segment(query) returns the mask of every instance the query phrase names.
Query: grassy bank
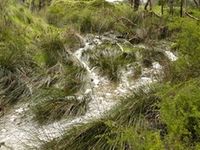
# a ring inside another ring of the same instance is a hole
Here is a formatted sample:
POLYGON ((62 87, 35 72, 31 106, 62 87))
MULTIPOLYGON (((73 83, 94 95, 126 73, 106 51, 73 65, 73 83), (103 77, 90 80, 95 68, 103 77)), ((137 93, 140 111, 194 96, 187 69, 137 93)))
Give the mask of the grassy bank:
POLYGON ((127 65, 139 62, 139 66, 135 69, 140 75, 141 67, 150 68, 153 62, 159 62, 164 68, 164 77, 163 81, 151 86, 148 91, 144 91, 142 87, 139 91, 131 91, 130 95, 122 97, 120 103, 114 108, 102 119, 91 121, 90 123, 82 124, 71 129, 62 136, 51 141, 44 143, 40 148, 46 150, 88 150, 92 149, 99 150, 119 149, 127 150, 131 149, 142 150, 182 149, 195 150, 200 149, 200 54, 200 27, 198 19, 193 18, 199 16, 199 9, 190 7, 193 17, 189 16, 180 17, 176 6, 174 15, 168 14, 168 7, 163 16, 155 14, 160 12, 157 7, 150 11, 146 11, 140 10, 136 12, 126 3, 120 3, 114 4, 101 0, 78 1, 70 0, 54 0, 42 10, 37 12, 29 7, 30 3, 28 2, 22 5, 17 1, 12 1, 0 0, 0 111, 10 108, 22 99, 31 102, 31 109, 34 115, 35 120, 41 125, 51 123, 65 118, 69 118, 83 115, 86 113, 91 97, 87 95, 78 96, 85 85, 87 73, 86 69, 68 53, 69 50, 73 51, 83 46, 81 38, 82 35, 91 33, 96 34, 108 34, 113 33, 117 35, 118 39, 122 38, 127 42, 121 43, 113 42, 103 43, 91 51, 86 51, 83 55, 88 56, 91 67, 97 68, 101 73, 100 75, 108 77, 112 81, 120 81, 120 76, 119 71, 127 65), (166 46, 158 47, 157 43, 162 42, 161 40, 165 40, 174 43, 168 47, 179 57, 175 62, 169 62, 169 60, 163 52, 166 46), (147 48, 134 48, 140 43, 146 44, 147 48), (139 52, 139 59, 137 55, 139 52))
MULTIPOLYGON (((173 62, 168 66, 167 75, 162 84, 157 84, 151 87, 148 93, 142 92, 144 91, 135 92, 130 96, 122 98, 121 103, 109 113, 104 119, 95 121, 92 123, 84 124, 72 129, 63 136, 43 145, 42 149, 99 149, 147 149, 145 150, 156 149, 199 149, 200 142, 199 139, 200 132, 199 131, 199 102, 200 96, 199 81, 200 61, 199 63, 200 41, 200 34, 199 22, 190 18, 181 18, 174 16, 166 16, 163 18, 168 29, 168 39, 174 42, 171 48, 179 57, 177 61, 173 62)), ((162 55, 158 55, 162 59, 156 58, 162 61, 163 59, 162 55)))

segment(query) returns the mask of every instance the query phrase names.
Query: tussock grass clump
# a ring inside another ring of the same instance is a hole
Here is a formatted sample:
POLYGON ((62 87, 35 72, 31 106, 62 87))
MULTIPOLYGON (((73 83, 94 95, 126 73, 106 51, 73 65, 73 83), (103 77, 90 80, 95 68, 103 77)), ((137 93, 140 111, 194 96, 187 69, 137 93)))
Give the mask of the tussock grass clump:
POLYGON ((84 78, 86 74, 86 69, 82 67, 78 66, 71 66, 66 68, 65 84, 64 88, 65 92, 69 94, 71 93, 75 93, 79 91, 84 85, 86 81, 85 82, 84 78))
POLYGON ((87 149, 91 150, 92 149, 98 150, 107 149, 105 150, 114 149, 164 149, 164 146, 162 142, 159 138, 159 133, 157 132, 153 132, 142 127, 141 128, 139 123, 138 126, 134 127, 128 127, 120 126, 116 123, 111 121, 105 121, 101 120, 103 121, 99 121, 92 123, 88 124, 79 126, 76 128, 71 129, 68 133, 61 137, 62 138, 55 139, 52 141, 44 144, 41 148, 43 150, 48 150, 46 149, 55 150, 78 150, 87 149))
POLYGON ((111 147, 106 142, 105 136, 104 138, 103 136, 104 134, 109 133, 111 132, 110 128, 106 123, 102 121, 98 121, 90 124, 79 126, 76 128, 74 128, 68 132, 70 133, 65 135, 62 138, 62 139, 55 140, 51 142, 45 144, 41 149, 45 150, 49 149, 56 150, 64 150, 64 149, 68 150, 72 150, 91 149, 110 149, 111 147))
POLYGON ((168 58, 166 56, 163 50, 162 49, 152 48, 144 48, 146 49, 141 49, 139 50, 141 57, 141 61, 144 67, 151 67, 153 62, 158 62, 162 65, 164 66, 168 64, 170 62, 168 58))
POLYGON ((4 69, 6 68, 1 68, 0 71, 0 90, 1 88, 0 97, 1 95, 0 103, 0 107, 2 108, 15 104, 19 99, 23 97, 23 95, 29 96, 30 94, 26 85, 18 76, 8 70, 4 69))
POLYGON ((150 92, 144 92, 141 90, 138 91, 133 93, 133 94, 123 98, 119 108, 118 108, 115 110, 114 110, 112 118, 119 124, 124 125, 132 126, 141 120, 147 119, 153 126, 153 123, 156 128, 156 123, 159 123, 159 121, 157 117, 159 117, 159 103, 161 100, 159 96, 157 96, 155 90, 152 89, 150 92))
POLYGON ((41 64, 45 64, 47 68, 48 67, 51 67, 57 64, 57 63, 61 63, 67 65, 71 64, 72 63, 70 62, 75 60, 71 60, 71 52, 80 48, 81 47, 83 47, 85 43, 84 42, 82 37, 75 31, 71 28, 70 27, 65 30, 52 28, 49 28, 47 32, 44 33, 44 35, 41 35, 38 42, 36 43, 39 48, 40 48, 36 55, 35 56, 36 61, 41 64), (69 53, 70 50, 70 55, 69 53))
POLYGON ((64 64, 58 64, 55 66, 50 68, 47 73, 48 78, 44 85, 42 87, 43 89, 39 89, 34 95, 36 96, 32 99, 36 105, 33 104, 32 108, 35 115, 35 119, 41 124, 42 124, 59 120, 64 117, 70 117, 77 116, 81 115, 85 113, 87 108, 87 105, 91 97, 85 96, 80 100, 75 94, 81 90, 85 83, 84 78, 85 78, 86 70, 84 67, 77 64, 71 60, 67 60, 69 61, 64 64), (43 90, 44 88, 48 88, 44 90, 43 90))
POLYGON ((85 68, 81 65, 77 64, 77 63, 70 59, 68 59, 66 63, 65 61, 66 64, 57 63, 56 65, 49 68, 40 73, 36 78, 36 85, 39 85, 37 86, 43 88, 54 87, 64 90, 68 95, 73 94, 80 91, 84 86, 86 82, 86 76, 87 72, 85 68))
POLYGON ((40 46, 43 52, 44 61, 47 66, 50 67, 54 66, 56 63, 66 61, 66 54, 64 45, 64 41, 61 38, 59 34, 55 32, 56 33, 49 32, 51 33, 49 33, 42 38, 44 39, 40 42, 40 46))
POLYGON ((88 55, 90 56, 89 59, 90 62, 92 67, 97 67, 103 75, 106 75, 110 80, 115 81, 119 81, 120 76, 119 72, 122 67, 124 67, 129 64, 135 62, 136 58, 134 52, 122 52, 118 46, 114 44, 112 44, 114 45, 105 43, 99 46, 94 50, 86 52, 84 55, 88 55))
POLYGON ((72 28, 70 27, 66 29, 67 30, 63 32, 63 36, 65 45, 65 48, 71 50, 72 52, 80 48, 80 47, 84 47, 85 44, 84 41, 83 37, 76 31, 73 29, 73 26, 72 28))
POLYGON ((80 98, 77 97, 79 96, 68 96, 64 91, 57 89, 47 89, 49 90, 44 90, 43 92, 36 96, 35 101, 36 105, 35 103, 32 107, 32 109, 35 115, 35 120, 39 122, 41 124, 52 122, 60 119, 66 117, 66 118, 78 116, 82 115, 86 112, 87 108, 87 105, 90 100, 90 98, 89 96, 85 96, 80 98))
POLYGON ((0 43, 0 53, 1 51, 0 58, 0 64, 1 68, 4 68, 9 70, 12 72, 17 72, 18 69, 23 68, 26 70, 30 69, 31 67, 35 67, 35 65, 25 45, 27 44, 27 43, 23 41, 23 37, 21 40, 20 37, 15 37, 17 36, 9 31, 5 33, 8 36, 4 36, 3 35, 2 40, 0 43), (14 38, 18 38, 16 39, 14 38), (9 32, 11 33, 8 33, 9 32))

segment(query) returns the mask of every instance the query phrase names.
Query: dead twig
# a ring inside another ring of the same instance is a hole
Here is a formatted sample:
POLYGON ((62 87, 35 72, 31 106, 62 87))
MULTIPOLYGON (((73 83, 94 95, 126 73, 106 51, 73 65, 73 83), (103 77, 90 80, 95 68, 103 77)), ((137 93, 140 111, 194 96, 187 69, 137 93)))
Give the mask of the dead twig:
POLYGON ((161 16, 160 16, 154 12, 152 11, 151 13, 158 18, 161 18, 161 16))
POLYGON ((200 21, 200 19, 196 17, 193 16, 187 12, 185 12, 186 15, 191 18, 195 20, 200 21))
POLYGON ((120 49, 123 53, 124 51, 124 50, 122 46, 118 43, 115 44, 120 48, 120 49))
POLYGON ((124 17, 121 17, 117 19, 119 20, 123 20, 127 21, 130 25, 135 26, 136 26, 138 25, 134 23, 129 19, 124 17))

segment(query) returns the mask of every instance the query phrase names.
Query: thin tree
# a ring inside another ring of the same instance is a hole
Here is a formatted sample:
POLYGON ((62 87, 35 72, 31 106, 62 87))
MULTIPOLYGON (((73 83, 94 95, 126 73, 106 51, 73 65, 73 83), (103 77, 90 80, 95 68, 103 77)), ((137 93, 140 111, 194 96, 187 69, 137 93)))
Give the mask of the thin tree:
POLYGON ((45 5, 45 0, 39 0, 39 2, 38 9, 41 10, 45 5))
POLYGON ((144 8, 146 11, 149 5, 150 10, 152 10, 152 4, 151 0, 147 0, 147 1, 146 3, 144 8))
POLYGON ((140 0, 134 0, 134 9, 136 12, 139 8, 140 2, 140 0))
POLYGON ((195 0, 193 0, 196 6, 200 8, 200 0, 199 1, 195 0))
POLYGON ((161 1, 160 5, 161 3, 161 13, 163 16, 164 12, 164 8, 165 0, 161 0, 160 3, 161 1))
POLYGON ((174 0, 167 0, 169 1, 169 5, 170 11, 169 12, 172 16, 174 12, 174 7, 173 9, 174 5, 174 0))
POLYGON ((183 17, 183 8, 184 0, 181 0, 180 3, 180 17, 183 17))
POLYGON ((129 2, 131 6, 132 8, 134 3, 133 0, 129 0, 129 2))
POLYGON ((32 0, 30 6, 30 10, 33 11, 35 10, 35 0, 32 0))

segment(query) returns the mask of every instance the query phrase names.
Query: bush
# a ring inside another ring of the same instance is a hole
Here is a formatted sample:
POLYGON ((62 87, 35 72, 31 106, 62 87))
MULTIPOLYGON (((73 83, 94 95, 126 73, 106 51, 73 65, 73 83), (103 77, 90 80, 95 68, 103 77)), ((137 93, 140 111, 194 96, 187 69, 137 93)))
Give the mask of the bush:
POLYGON ((171 23, 170 22, 170 27, 173 32, 178 32, 176 38, 176 42, 177 44, 175 48, 179 55, 179 60, 173 66, 171 70, 172 74, 171 79, 172 77, 172 81, 177 82, 185 81, 199 76, 200 74, 200 37, 200 27, 197 22, 189 19, 177 19, 171 23))
POLYGON ((173 86, 167 86, 162 94, 162 98, 163 100, 161 104, 161 119, 167 126, 167 130, 168 134, 166 135, 165 140, 168 146, 173 149, 180 149, 189 147, 192 148, 197 144, 200 142, 200 119, 199 115, 200 109, 200 101, 199 103, 200 97, 200 90, 199 85, 200 83, 198 77, 197 79, 193 79, 184 83, 181 83, 177 85, 173 86))

